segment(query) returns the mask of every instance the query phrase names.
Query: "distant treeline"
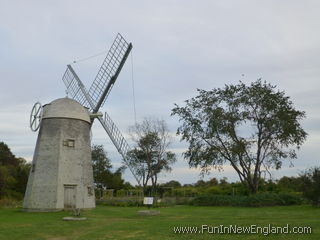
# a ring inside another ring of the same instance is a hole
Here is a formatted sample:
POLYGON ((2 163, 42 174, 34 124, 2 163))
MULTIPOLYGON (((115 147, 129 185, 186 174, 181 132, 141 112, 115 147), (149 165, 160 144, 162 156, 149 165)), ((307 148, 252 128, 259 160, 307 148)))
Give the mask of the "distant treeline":
MULTIPOLYGON (((200 180, 193 184, 185 184, 183 185, 177 181, 170 181, 159 186, 158 190, 160 196, 167 197, 197 197, 196 202, 199 201, 197 205, 201 205, 200 201, 205 205, 210 205, 214 203, 218 206, 221 199, 224 202, 232 200, 231 198, 221 197, 211 197, 214 196, 236 196, 245 197, 251 195, 247 187, 240 182, 235 182, 229 183, 225 177, 219 180, 213 178, 208 181, 200 180)), ((253 199, 252 197, 248 198, 251 202, 252 198, 255 202, 259 197, 265 201, 276 196, 280 197, 284 202, 289 196, 293 203, 297 201, 293 196, 298 196, 310 201, 315 205, 320 206, 320 167, 316 167, 308 170, 296 177, 289 177, 285 176, 277 180, 269 180, 259 179, 259 189, 258 196, 253 199)), ((230 205, 242 205, 238 203, 230 203, 230 205)), ((251 203, 247 205, 255 205, 251 203)))
MULTIPOLYGON (((198 197, 218 195, 229 196, 249 196, 250 194, 247 187, 240 182, 228 182, 226 178, 219 179, 213 178, 208 181, 200 180, 193 184, 181 184, 180 182, 173 180, 163 184, 158 184, 155 192, 149 192, 147 195, 161 197, 198 197)), ((0 142, 0 199, 6 198, 22 200, 24 195, 28 179, 31 164, 26 162, 26 160, 15 156, 5 142, 0 142)), ((259 179, 259 194, 268 193, 277 194, 288 193, 303 197, 312 201, 316 205, 320 205, 320 168, 316 167, 308 170, 296 177, 289 177, 285 176, 277 180, 269 180, 259 179)), ((115 194, 121 190, 139 189, 139 186, 133 186, 123 180, 120 171, 110 175, 115 175, 120 184, 114 184, 110 185, 110 181, 107 181, 112 189, 114 189, 115 194)), ((149 191, 152 191, 151 186, 149 191)), ((208 199, 213 199, 209 197, 208 199)))
MULTIPOLYGON (((182 184, 177 181, 170 181, 159 186, 165 196, 181 196, 192 197, 202 195, 241 195, 245 196, 250 194, 249 189, 240 182, 228 182, 226 177, 219 180, 215 178, 213 178, 207 181, 199 180, 193 184, 182 184)), ((259 193, 269 192, 278 193, 284 192, 287 193, 302 193, 305 187, 305 179, 303 176, 295 177, 289 177, 285 176, 277 180, 268 180, 260 179, 259 184, 259 193)))

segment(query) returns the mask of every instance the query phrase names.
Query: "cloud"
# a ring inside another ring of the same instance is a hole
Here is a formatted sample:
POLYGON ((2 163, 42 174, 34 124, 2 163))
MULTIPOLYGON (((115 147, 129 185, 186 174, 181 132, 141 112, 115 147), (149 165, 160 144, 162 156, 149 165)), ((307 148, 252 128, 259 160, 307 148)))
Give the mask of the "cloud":
MULTIPOLYGON (((26 2, 8 1, 1 2, 0 15, 0 75, 1 79, 0 98, 0 140, 7 142, 16 155, 31 159, 36 138, 28 129, 28 119, 32 105, 37 101, 47 103, 57 98, 65 97, 65 88, 61 79, 67 64, 76 59, 80 59, 108 49, 117 32, 122 33, 125 38, 133 43, 133 63, 129 57, 101 112, 106 110, 127 138, 127 128, 134 123, 132 84, 134 79, 136 109, 138 122, 146 116, 160 117, 167 121, 173 134, 179 125, 178 119, 170 116, 174 103, 183 104, 183 101, 197 95, 196 88, 210 89, 237 82, 241 79, 246 84, 261 77, 285 91, 298 109, 306 111, 307 119, 302 122, 309 135, 308 140, 299 153, 297 163, 301 169, 307 160, 308 166, 318 164, 316 148, 320 127, 316 124, 319 120, 320 85, 318 79, 320 72, 318 57, 320 53, 320 33, 318 25, 320 4, 315 1, 302 2, 298 1, 269 1, 259 2, 250 0, 240 1, 213 1, 205 0, 200 3, 190 0, 166 1, 109 1, 95 0, 90 2, 79 0, 46 2, 35 0, 26 2)), ((87 87, 91 84, 104 57, 89 60, 73 65, 87 87)), ((101 127, 95 122, 93 141, 105 144, 115 160, 114 166, 122 161, 101 127)), ((183 181, 196 181, 199 175, 189 173, 185 160, 178 173, 168 176, 177 177, 183 181)), ((187 145, 176 138, 173 147, 177 153, 181 152, 187 145)), ((296 174, 294 169, 280 172, 287 174, 296 174)))

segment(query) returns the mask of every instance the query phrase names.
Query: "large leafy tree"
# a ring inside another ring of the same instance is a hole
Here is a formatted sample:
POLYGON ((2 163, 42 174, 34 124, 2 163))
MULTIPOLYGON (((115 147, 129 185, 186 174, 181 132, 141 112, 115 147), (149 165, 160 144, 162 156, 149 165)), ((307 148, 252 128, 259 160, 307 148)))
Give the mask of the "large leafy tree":
POLYGON ((137 175, 141 178, 144 190, 145 194, 146 192, 148 183, 151 181, 152 188, 154 192, 157 185, 158 177, 161 172, 166 172, 171 171, 171 166, 176 160, 175 154, 168 150, 170 143, 170 139, 168 130, 166 124, 163 120, 151 119, 146 118, 142 123, 139 123, 134 126, 130 128, 130 132, 132 139, 135 143, 135 148, 128 153, 128 158, 130 162, 131 166, 135 166, 136 171, 137 175))
POLYGON ((296 110, 290 98, 282 91, 277 91, 276 87, 259 79, 248 86, 241 82, 236 85, 227 85, 223 88, 217 88, 210 91, 198 90, 198 96, 185 101, 185 106, 181 107, 176 104, 172 111, 172 115, 177 115, 182 125, 177 129, 177 134, 181 135, 181 140, 187 141, 189 145, 188 149, 183 156, 188 159, 190 167, 200 167, 203 173, 215 168, 221 169, 227 162, 234 168, 240 179, 249 189, 253 193, 257 193, 259 181, 263 172, 272 168, 279 169, 284 159, 291 159, 296 158, 296 151, 306 139, 307 134, 302 128, 299 121, 305 117, 305 112, 296 110))

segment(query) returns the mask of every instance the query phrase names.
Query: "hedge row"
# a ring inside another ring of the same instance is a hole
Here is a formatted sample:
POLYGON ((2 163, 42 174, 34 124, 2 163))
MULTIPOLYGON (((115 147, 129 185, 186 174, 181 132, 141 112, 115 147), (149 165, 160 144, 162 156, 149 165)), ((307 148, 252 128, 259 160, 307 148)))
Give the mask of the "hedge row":
POLYGON ((303 199, 299 196, 294 194, 286 193, 278 193, 280 194, 272 193, 261 193, 263 194, 258 194, 246 196, 241 196, 219 195, 214 195, 200 196, 196 197, 191 201, 191 205, 202 206, 237 206, 254 207, 275 206, 298 205, 303 203, 303 199))

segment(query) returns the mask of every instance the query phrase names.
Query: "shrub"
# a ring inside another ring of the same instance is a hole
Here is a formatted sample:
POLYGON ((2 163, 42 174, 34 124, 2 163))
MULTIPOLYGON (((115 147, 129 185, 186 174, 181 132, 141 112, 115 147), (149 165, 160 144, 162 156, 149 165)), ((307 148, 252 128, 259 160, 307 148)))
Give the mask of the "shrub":
POLYGON ((191 202, 192 205, 203 206, 230 206, 235 205, 236 199, 237 198, 239 199, 241 197, 238 197, 235 198, 228 195, 204 195, 196 197, 191 202))
POLYGON ((0 209, 1 207, 6 208, 17 208, 22 206, 22 202, 12 198, 5 197, 0 199, 0 209))
POLYGON ((96 202, 98 206, 99 205, 118 206, 123 207, 134 207, 143 206, 143 200, 140 198, 114 198, 110 199, 104 200, 99 200, 96 202))
POLYGON ((194 197, 198 195, 198 189, 197 189, 194 187, 183 187, 179 188, 173 189, 164 193, 164 196, 167 197, 194 197))
POLYGON ((300 176, 303 182, 303 194, 307 199, 311 200, 314 205, 320 207, 320 167, 316 167, 308 170, 302 175, 300 176))
POLYGON ((246 196, 241 196, 235 195, 237 196, 223 195, 207 195, 195 197, 191 202, 192 205, 205 206, 240 206, 253 207, 274 206, 297 205, 302 203, 302 200, 300 196, 294 194, 284 193, 279 194, 271 193, 264 193, 262 194, 257 194, 246 196))
POLYGON ((249 195, 245 200, 245 206, 253 207, 272 206, 281 206, 294 205, 298 205, 302 203, 302 199, 298 196, 293 194, 285 193, 278 193, 280 194, 272 193, 262 193, 264 194, 249 195))
POLYGON ((206 187, 208 188, 204 189, 204 193, 207 195, 220 195, 224 193, 224 191, 220 188, 222 187, 216 186, 212 186, 210 187, 206 187))
MULTIPOLYGON (((117 197, 109 199, 97 200, 97 205, 119 206, 122 207, 136 207, 145 206, 143 203, 143 198, 138 198, 128 197, 120 198, 117 197)), ((154 198, 153 208, 154 207, 165 207, 175 205, 186 205, 190 204, 190 203, 193 198, 187 197, 165 197, 163 198, 154 198)))

